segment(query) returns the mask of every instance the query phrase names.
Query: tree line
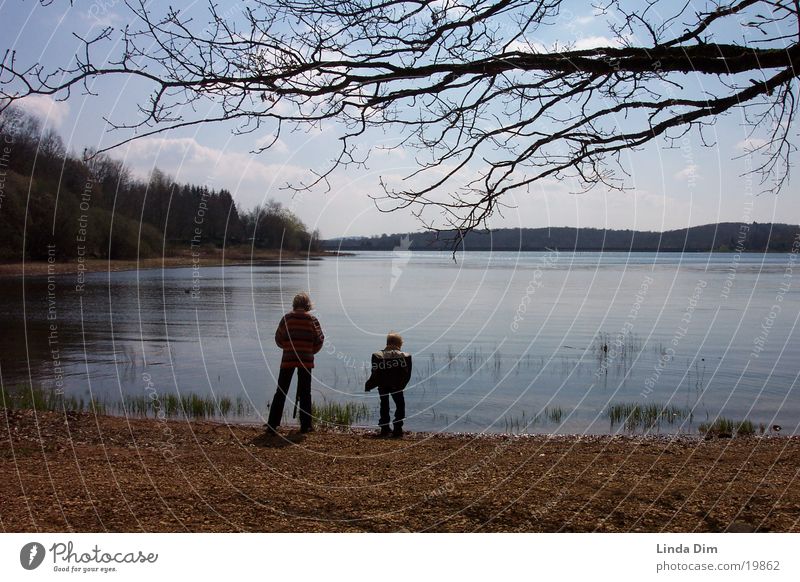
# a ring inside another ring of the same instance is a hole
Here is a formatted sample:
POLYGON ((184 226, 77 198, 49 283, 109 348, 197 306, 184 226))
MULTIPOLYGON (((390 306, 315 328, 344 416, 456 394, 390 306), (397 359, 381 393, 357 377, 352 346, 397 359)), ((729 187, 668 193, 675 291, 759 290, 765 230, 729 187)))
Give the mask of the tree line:
MULTIPOLYGON (((651 251, 674 252, 770 252, 791 251, 800 234, 800 226, 774 223, 740 223, 729 222, 698 226, 661 232, 568 227, 495 229, 491 231, 472 231, 463 236, 462 249, 469 251, 539 251, 550 249, 565 251, 651 251)), ((335 250, 417 250, 450 251, 457 237, 455 232, 388 234, 371 237, 330 239, 323 242, 323 248, 335 250)))
POLYGON ((44 128, 37 118, 18 108, 8 108, 0 114, 0 261, 44 260, 54 253, 58 260, 74 260, 78 258, 125 259, 175 254, 189 249, 198 250, 233 245, 247 245, 259 249, 278 249, 301 252, 318 248, 319 234, 310 231, 296 215, 274 200, 247 210, 239 208, 228 190, 190 184, 179 184, 156 168, 147 180, 137 179, 122 162, 107 155, 88 151, 79 156, 68 152, 60 135, 51 128, 44 128))

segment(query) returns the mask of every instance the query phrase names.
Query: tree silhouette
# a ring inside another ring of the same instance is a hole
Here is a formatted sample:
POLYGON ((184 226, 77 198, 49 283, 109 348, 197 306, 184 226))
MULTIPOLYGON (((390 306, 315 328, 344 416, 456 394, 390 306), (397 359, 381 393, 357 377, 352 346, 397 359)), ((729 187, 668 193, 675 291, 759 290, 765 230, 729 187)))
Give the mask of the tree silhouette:
POLYGON ((222 121, 236 121, 235 132, 246 133, 268 126, 277 141, 281 133, 329 124, 337 130, 340 146, 328 165, 312 169, 308 180, 292 185, 299 190, 325 186, 334 169, 366 163, 372 131, 391 131, 398 138, 393 147, 414 151, 417 167, 400 186, 382 180, 379 206, 385 211, 408 206, 429 225, 469 232, 503 206, 504 195, 548 179, 576 179, 580 190, 599 185, 621 189, 626 175, 619 155, 661 137, 669 145, 695 131, 704 145, 711 145, 707 129, 719 116, 736 110, 753 132, 749 153, 763 154, 752 168, 766 190, 779 190, 787 178, 792 145, 790 136, 800 55, 800 6, 797 1, 735 0, 730 2, 606 1, 595 7, 595 17, 608 23, 608 45, 585 49, 576 43, 544 46, 535 41, 546 28, 563 26, 572 18, 561 0, 264 0, 248 2, 237 17, 221 13, 212 2, 207 23, 171 8, 159 16, 145 2, 129 2, 130 24, 120 31, 109 28, 83 41, 75 65, 50 70, 39 64, 27 65, 10 49, 0 65, 0 108, 34 93, 66 98, 77 88, 90 93, 93 79, 118 74, 152 82, 153 92, 137 114, 126 120, 111 120, 120 133, 119 143, 180 127, 222 121), (114 58, 102 57, 101 46, 119 41, 122 48, 114 58), (198 113, 209 100, 216 108, 212 117, 198 113), (426 209, 438 210, 433 221, 426 209))

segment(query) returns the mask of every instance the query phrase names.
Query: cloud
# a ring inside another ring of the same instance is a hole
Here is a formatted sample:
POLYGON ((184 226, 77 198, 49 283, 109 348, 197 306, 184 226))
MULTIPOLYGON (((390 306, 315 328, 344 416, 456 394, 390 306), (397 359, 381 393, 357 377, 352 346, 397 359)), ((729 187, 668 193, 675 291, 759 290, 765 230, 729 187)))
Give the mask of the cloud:
POLYGON ((314 177, 309 168, 324 166, 327 156, 319 157, 325 150, 325 144, 308 142, 298 149, 286 143, 289 154, 280 154, 271 149, 261 154, 245 153, 224 148, 220 149, 201 144, 195 137, 147 137, 126 144, 118 150, 125 164, 137 178, 146 179, 156 166, 177 182, 204 185, 213 189, 225 189, 231 192, 238 207, 248 209, 268 199, 275 199, 297 214, 311 228, 320 228, 325 236, 334 236, 348 231, 352 234, 413 230, 420 228, 420 224, 408 211, 386 214, 378 211, 369 195, 380 194, 378 182, 380 176, 387 174, 387 161, 389 173, 395 170, 400 180, 414 169, 395 152, 375 150, 376 168, 338 171, 329 177, 330 192, 323 186, 308 192, 295 192, 282 188, 288 183, 297 184, 310 182, 314 177))
POLYGON ((696 164, 690 164, 673 175, 674 179, 679 181, 690 180, 695 180, 700 178, 699 170, 699 166, 696 164))
POLYGON ((269 146, 269 152, 273 153, 286 154, 290 151, 288 146, 285 141, 279 138, 276 139, 274 135, 266 135, 257 139, 255 143, 255 148, 263 148, 269 146))
POLYGON ((166 137, 151 137, 132 141, 121 148, 126 166, 139 178, 146 178, 154 168, 158 168, 174 178, 179 183, 189 183, 208 186, 213 189, 226 189, 232 192, 237 201, 242 203, 243 207, 249 207, 261 202, 266 198, 289 198, 281 189, 287 182, 297 182, 307 175, 305 170, 290 163, 273 163, 278 157, 265 154, 257 155, 213 148, 201 144, 193 137, 172 138, 166 137))
POLYGON ((26 112, 35 116, 41 120, 44 124, 48 124, 55 128, 60 127, 64 122, 69 112, 69 105, 63 101, 57 101, 51 97, 46 95, 31 95, 16 102, 16 105, 26 112))
POLYGON ((597 19, 600 14, 597 8, 591 13, 576 17, 571 21, 579 25, 584 26, 593 22, 597 19))
POLYGON ((566 45, 559 43, 546 44, 538 40, 525 38, 512 41, 506 49, 505 52, 537 53, 538 54, 569 50, 587 50, 596 48, 613 47, 621 47, 624 41, 619 38, 612 38, 605 36, 587 36, 578 38, 571 43, 566 45))
POLYGON ((519 40, 515 40, 511 42, 504 52, 509 53, 517 52, 524 53, 537 53, 539 54, 548 52, 547 46, 540 42, 533 40, 521 39, 519 40))
POLYGON ((760 138, 749 138, 736 143, 736 149, 746 153, 747 152, 752 152, 760 149, 764 147, 768 143, 766 139, 760 138))
POLYGON ((575 41, 574 46, 575 50, 585 50, 603 47, 616 47, 620 45, 619 39, 614 39, 604 36, 590 36, 586 37, 580 38, 575 41))
POLYGON ((79 16, 83 21, 99 28, 116 27, 123 25, 125 20, 119 12, 114 11, 115 6, 118 2, 115 0, 108 0, 105 2, 95 2, 89 6, 87 10, 79 12, 79 16))

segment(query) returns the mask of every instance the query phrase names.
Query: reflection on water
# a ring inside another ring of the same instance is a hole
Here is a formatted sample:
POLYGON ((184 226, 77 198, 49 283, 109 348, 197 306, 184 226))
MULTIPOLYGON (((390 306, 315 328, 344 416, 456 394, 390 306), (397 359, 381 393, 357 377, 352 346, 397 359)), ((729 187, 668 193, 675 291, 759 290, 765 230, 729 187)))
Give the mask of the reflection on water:
POLYGON ((39 278, 0 280, 0 306, 5 332, 0 339, 0 372, 3 384, 63 389, 68 395, 114 402, 157 394, 198 394, 239 403, 246 420, 261 421, 274 389, 280 357, 273 338, 276 325, 297 290, 310 290, 327 339, 314 372, 314 396, 316 403, 345 402, 369 406, 368 425, 376 422, 377 397, 363 392, 371 352, 381 348, 387 331, 401 332, 414 359, 414 373, 407 393, 408 429, 419 430, 592 433, 626 430, 626 422, 610 422, 610 415, 621 406, 659 420, 652 428, 664 432, 692 432, 722 416, 795 431, 800 407, 796 387, 800 358, 796 325, 800 310, 800 286, 792 284, 793 255, 569 253, 468 253, 454 263, 448 253, 385 253, 249 267, 200 268, 198 296, 189 293, 194 279, 192 268, 88 275, 82 294, 75 291, 75 277, 39 278))

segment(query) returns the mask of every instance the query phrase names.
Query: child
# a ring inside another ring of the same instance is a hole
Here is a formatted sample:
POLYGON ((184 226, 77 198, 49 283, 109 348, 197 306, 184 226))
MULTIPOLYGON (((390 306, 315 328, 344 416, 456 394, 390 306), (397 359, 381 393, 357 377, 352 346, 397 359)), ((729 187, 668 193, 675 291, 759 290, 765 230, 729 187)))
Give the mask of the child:
POLYGON ((400 351, 403 343, 402 337, 396 333, 389 333, 386 342, 386 347, 372 355, 372 370, 370 378, 365 382, 365 390, 368 392, 377 386, 380 397, 380 417, 379 421, 380 431, 377 436, 383 438, 390 436, 394 438, 403 438, 403 423, 405 415, 405 404, 403 391, 410 380, 412 368, 412 358, 410 354, 400 351), (394 401, 396 409, 394 419, 393 430, 389 430, 390 420, 389 399, 390 395, 394 401))
POLYGON ((314 355, 320 351, 324 342, 324 335, 318 320, 310 312, 314 307, 307 293, 298 293, 293 300, 293 310, 285 315, 281 320, 276 331, 275 338, 276 344, 283 350, 277 389, 271 405, 266 429, 269 434, 277 434, 277 429, 280 424, 286 398, 295 369, 298 375, 297 392, 297 400, 300 406, 300 416, 301 432, 305 433, 313 430, 311 411, 312 407, 311 396, 311 371, 314 367, 314 355))

